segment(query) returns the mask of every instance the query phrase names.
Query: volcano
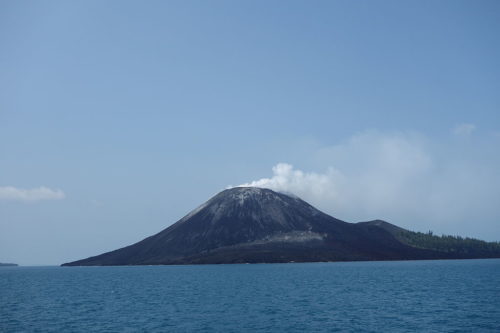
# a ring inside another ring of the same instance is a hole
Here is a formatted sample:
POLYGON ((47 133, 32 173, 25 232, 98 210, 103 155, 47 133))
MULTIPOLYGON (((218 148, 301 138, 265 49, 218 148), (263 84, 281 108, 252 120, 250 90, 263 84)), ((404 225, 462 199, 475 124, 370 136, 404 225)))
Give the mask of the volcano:
POLYGON ((312 262, 331 261, 394 260, 480 258, 500 257, 500 243, 490 243, 468 238, 444 236, 412 232, 380 220, 356 223, 348 223, 323 213, 298 197, 261 188, 251 187, 238 187, 222 191, 178 221, 162 231, 135 244, 96 256, 64 264, 63 266, 147 265, 249 263, 312 262))

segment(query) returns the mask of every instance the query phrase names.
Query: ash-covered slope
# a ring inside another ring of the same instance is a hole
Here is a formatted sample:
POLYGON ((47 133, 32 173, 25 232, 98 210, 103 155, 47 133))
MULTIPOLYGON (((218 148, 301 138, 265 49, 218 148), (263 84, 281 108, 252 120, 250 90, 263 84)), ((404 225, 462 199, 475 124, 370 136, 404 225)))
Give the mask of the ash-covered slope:
POLYGON ((370 222, 353 224, 339 220, 321 212, 299 198, 265 189, 250 187, 239 187, 226 190, 221 192, 177 222, 159 233, 130 246, 93 257, 65 264, 63 266, 96 265, 139 265, 172 264, 243 263, 270 262, 290 262, 366 260, 426 259, 445 258, 452 258, 453 254, 412 246, 404 242, 395 234, 393 230, 405 230, 386 223, 370 222))

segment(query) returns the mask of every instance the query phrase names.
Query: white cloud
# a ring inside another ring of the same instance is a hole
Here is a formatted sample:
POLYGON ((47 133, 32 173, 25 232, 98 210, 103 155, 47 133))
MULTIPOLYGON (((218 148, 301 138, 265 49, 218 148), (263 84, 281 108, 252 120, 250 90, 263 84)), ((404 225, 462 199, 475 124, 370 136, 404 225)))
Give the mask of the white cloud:
POLYGON ((494 154, 499 144, 498 139, 490 139, 461 146, 458 141, 435 142, 420 134, 412 133, 383 133, 372 131, 356 135, 342 143, 319 149, 312 154, 312 158, 323 171, 319 172, 308 172, 297 169, 286 163, 280 163, 273 167, 273 175, 269 178, 264 178, 241 185, 262 187, 295 194, 333 216, 349 221, 359 221, 380 218, 414 230, 433 230, 437 232, 466 235, 487 238, 489 230, 493 232, 498 229, 500 214, 498 203, 500 199, 500 156, 494 154))
POLYGON ((0 187, 0 200, 5 201, 13 201, 32 202, 44 200, 59 200, 65 198, 65 194, 62 190, 58 189, 52 189, 45 187, 41 187, 29 189, 23 189, 10 186, 0 187))
POLYGON ((453 130, 453 132, 455 135, 462 136, 467 136, 471 134, 476 130, 476 126, 474 124, 468 123, 458 124, 453 130))

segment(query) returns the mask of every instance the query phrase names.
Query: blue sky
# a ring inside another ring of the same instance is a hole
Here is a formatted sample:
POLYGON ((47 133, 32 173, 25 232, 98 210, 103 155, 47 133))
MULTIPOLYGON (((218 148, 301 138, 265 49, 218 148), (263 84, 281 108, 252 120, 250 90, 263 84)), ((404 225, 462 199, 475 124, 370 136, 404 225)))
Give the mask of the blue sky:
POLYGON ((280 190, 291 190, 335 217, 353 221, 381 218, 413 230, 462 235, 500 241, 499 177, 500 111, 500 3, 494 1, 132 1, 2 1, 0 7, 0 260, 27 264, 58 264, 125 246, 163 229, 224 187, 262 180, 259 184, 280 190))

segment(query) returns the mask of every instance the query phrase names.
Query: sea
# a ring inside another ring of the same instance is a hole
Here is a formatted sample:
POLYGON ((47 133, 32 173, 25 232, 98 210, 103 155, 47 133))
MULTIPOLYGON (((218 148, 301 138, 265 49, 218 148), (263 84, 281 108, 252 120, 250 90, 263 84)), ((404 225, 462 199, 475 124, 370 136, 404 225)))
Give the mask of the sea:
POLYGON ((464 260, 262 264, 175 266, 68 267, 0 267, 0 332, 500 332, 500 259, 464 260))

